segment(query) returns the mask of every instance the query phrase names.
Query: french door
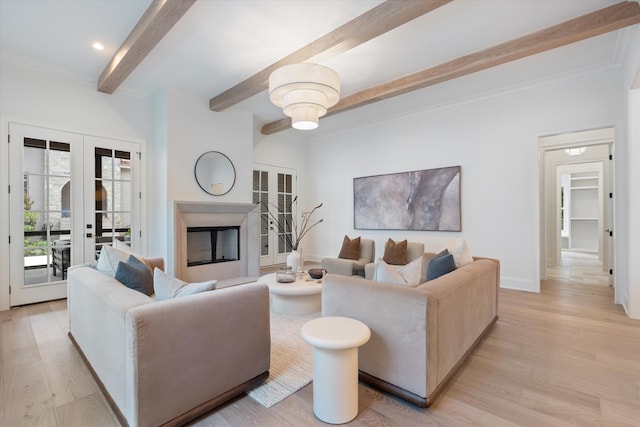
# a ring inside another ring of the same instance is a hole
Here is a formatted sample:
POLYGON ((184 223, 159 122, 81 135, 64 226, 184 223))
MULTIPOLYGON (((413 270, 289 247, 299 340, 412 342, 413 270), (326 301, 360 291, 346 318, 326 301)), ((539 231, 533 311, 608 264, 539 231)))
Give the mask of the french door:
POLYGON ((134 196, 140 178, 131 171, 139 170, 137 161, 138 144, 93 137, 50 129, 10 123, 10 224, 10 305, 14 306, 62 298, 66 298, 66 274, 70 266, 95 260, 101 246, 115 238, 127 238, 139 222, 139 201, 134 196))
POLYGON ((291 252, 290 241, 292 219, 295 212, 292 212, 292 201, 296 194, 297 179, 295 170, 291 169, 255 163, 253 173, 253 204, 260 204, 260 241, 261 245, 260 256, 260 266, 267 266, 286 262, 286 256, 291 252))

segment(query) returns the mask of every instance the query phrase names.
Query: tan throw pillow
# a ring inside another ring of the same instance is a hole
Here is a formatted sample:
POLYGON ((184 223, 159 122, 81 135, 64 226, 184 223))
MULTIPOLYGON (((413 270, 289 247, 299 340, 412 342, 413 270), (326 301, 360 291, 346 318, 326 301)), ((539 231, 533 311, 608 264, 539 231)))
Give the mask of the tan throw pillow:
POLYGON ((343 240, 343 242, 338 258, 356 260, 360 259, 360 246, 361 238, 360 236, 351 240, 346 234, 343 240))
POLYGON ((151 275, 153 275, 153 268, 146 259, 146 258, 136 252, 128 245, 124 242, 114 238, 112 246, 119 250, 135 257, 140 261, 147 266, 151 275))
POLYGON ((383 259, 386 263, 393 265, 407 265, 407 240, 402 241, 397 243, 390 238, 389 238, 386 245, 384 254, 383 259))

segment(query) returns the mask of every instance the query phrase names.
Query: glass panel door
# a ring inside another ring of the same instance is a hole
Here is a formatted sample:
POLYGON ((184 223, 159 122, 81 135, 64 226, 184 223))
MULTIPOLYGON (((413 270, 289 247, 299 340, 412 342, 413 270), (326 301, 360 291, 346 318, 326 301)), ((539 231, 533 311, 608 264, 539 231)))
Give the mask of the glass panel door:
POLYGON ((10 164, 10 255, 11 307, 66 297, 67 268, 94 260, 102 245, 111 243, 115 239, 121 239, 140 251, 141 232, 140 225, 141 205, 139 144, 10 123, 9 130, 11 141, 9 146, 10 164))
POLYGON ((11 306, 66 297, 66 274, 69 266, 80 261, 75 249, 78 234, 73 232, 73 220, 77 212, 82 210, 82 205, 72 204, 75 184, 73 154, 82 148, 82 139, 80 135, 40 128, 11 124, 9 130, 12 140, 10 147, 10 179, 11 183, 10 204, 11 244, 11 306))
POLYGON ((137 155, 139 148, 139 144, 93 137, 87 137, 85 144, 85 165, 92 165, 89 172, 91 176, 86 178, 85 201, 85 256, 89 259, 97 259, 103 246, 112 244, 115 238, 139 250, 140 231, 139 220, 141 206, 141 194, 139 186, 139 159, 137 155))
POLYGON ((264 266, 285 263, 287 254, 291 251, 292 201, 294 196, 296 180, 295 170, 267 165, 254 164, 253 179, 253 203, 260 204, 260 213, 261 219, 260 236, 261 248, 260 265, 264 266))

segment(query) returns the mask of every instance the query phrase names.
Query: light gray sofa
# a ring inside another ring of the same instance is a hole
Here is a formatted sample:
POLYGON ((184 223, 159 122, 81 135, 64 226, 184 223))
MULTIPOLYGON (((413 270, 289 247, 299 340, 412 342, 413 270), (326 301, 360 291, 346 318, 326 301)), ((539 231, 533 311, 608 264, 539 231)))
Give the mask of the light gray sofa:
MULTIPOLYGON (((474 261, 448 274, 422 284, 415 288, 357 278, 334 275, 327 275, 324 280, 322 296, 322 315, 350 317, 364 322, 371 330, 371 340, 359 349, 359 363, 360 379, 382 390, 393 394, 421 407, 428 407, 438 393, 497 320, 500 273, 499 260, 474 257, 474 261)), ((434 254, 425 252, 425 266, 434 254)))
POLYGON ((365 273, 364 271, 365 265, 374 261, 375 251, 375 241, 370 239, 361 239, 360 248, 360 256, 358 260, 326 257, 321 260, 321 267, 326 270, 330 274, 337 274, 347 276, 358 275, 364 277, 365 273))
POLYGON ((137 291, 128 288, 109 276, 87 266, 75 266, 68 270, 68 305, 70 337, 82 355, 122 424, 134 427, 182 425, 265 380, 270 366, 270 324, 268 287, 263 284, 253 283, 216 290, 164 301, 157 301, 137 291))

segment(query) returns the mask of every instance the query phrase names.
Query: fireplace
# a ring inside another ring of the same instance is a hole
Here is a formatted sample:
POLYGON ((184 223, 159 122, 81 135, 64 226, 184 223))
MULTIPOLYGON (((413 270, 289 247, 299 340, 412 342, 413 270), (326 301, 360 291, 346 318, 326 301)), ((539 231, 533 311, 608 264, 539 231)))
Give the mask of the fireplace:
POLYGON ((223 280, 244 277, 257 277, 259 273, 260 228, 259 215, 253 204, 237 203, 220 203, 173 201, 170 205, 169 217, 173 229, 169 234, 170 238, 168 248, 169 253, 167 267, 174 276, 188 282, 196 282, 214 279, 223 280))
POLYGON ((240 253, 239 236, 240 226, 215 226, 213 227, 187 227, 187 267, 224 262, 230 262, 240 260, 240 253))

